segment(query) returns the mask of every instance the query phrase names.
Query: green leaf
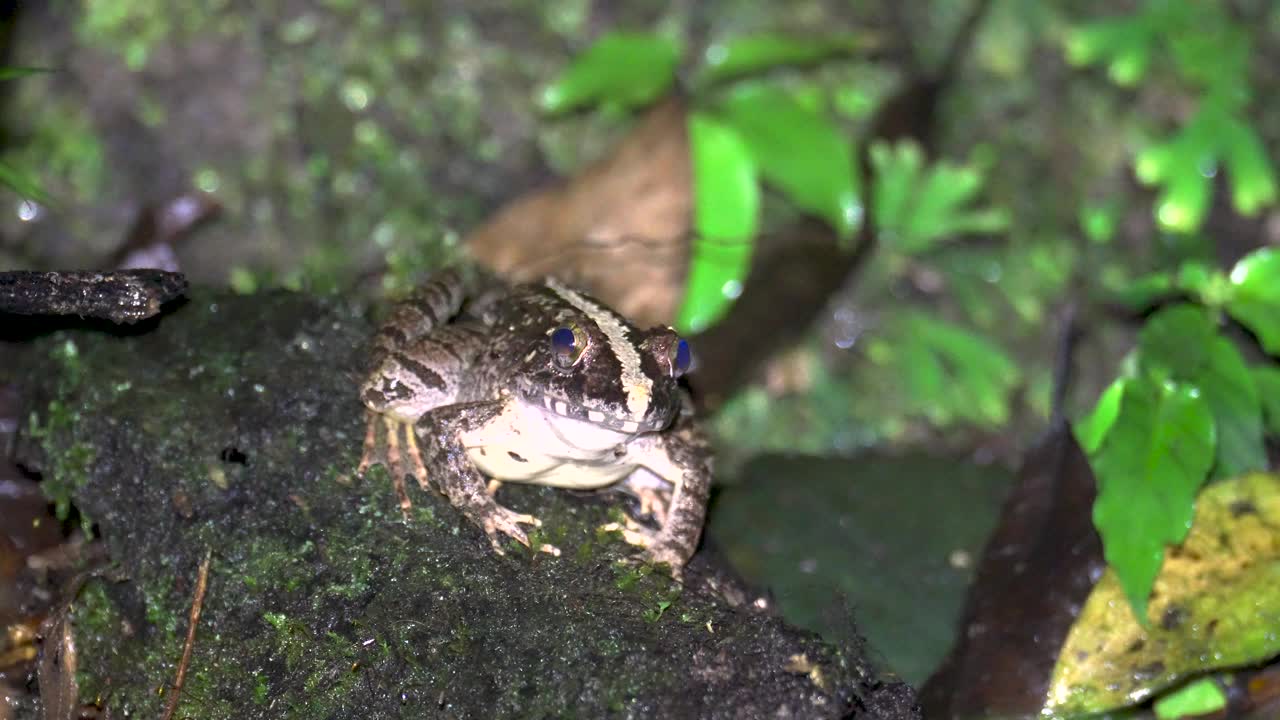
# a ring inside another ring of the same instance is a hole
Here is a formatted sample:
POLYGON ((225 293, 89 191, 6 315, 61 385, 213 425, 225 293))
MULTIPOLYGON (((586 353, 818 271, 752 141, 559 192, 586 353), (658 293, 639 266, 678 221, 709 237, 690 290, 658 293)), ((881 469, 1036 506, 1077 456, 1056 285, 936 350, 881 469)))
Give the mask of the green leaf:
POLYGON ((52 68, 34 67, 0 67, 0 81, 14 79, 42 73, 52 72, 52 68))
POLYGON ((748 147, 734 130, 704 113, 692 113, 689 120, 689 131, 695 190, 695 228, 700 236, 722 240, 747 240, 756 234, 759 214, 760 196, 756 167, 748 147))
POLYGON ((1196 305, 1182 303, 1163 308, 1151 316, 1139 334, 1139 364, 1141 368, 1162 380, 1169 379, 1188 381, 1197 377, 1208 360, 1210 343, 1217 338, 1217 331, 1206 310, 1196 305))
POLYGON ((697 233, 686 293, 677 317, 677 326, 684 332, 695 332, 705 328, 722 315, 740 291, 748 269, 759 216, 760 191, 753 160, 745 144, 734 130, 702 112, 690 116, 689 127, 695 191, 695 228, 697 233))
POLYGON ((1193 682, 1157 700, 1153 707, 1156 717, 1160 720, 1176 720, 1183 718, 1206 715, 1222 710, 1226 707, 1227 699, 1217 681, 1211 678, 1204 678, 1193 682))
POLYGON ((1117 377, 1099 397, 1094 409, 1084 418, 1074 424, 1074 433, 1077 441, 1086 454, 1091 455, 1097 451, 1113 425, 1119 413, 1121 396, 1127 379, 1117 377))
POLYGON ((1265 416, 1267 432, 1273 436, 1280 437, 1280 368, 1270 365, 1265 366, 1253 366, 1252 371, 1255 384, 1257 388, 1265 416))
POLYGON ((50 204, 50 198, 43 190, 36 179, 0 160, 0 186, 9 188, 20 196, 46 205, 50 204))
POLYGON ((1280 249, 1266 248, 1254 252, 1239 261, 1232 270, 1229 277, 1234 289, 1226 304, 1227 311, 1238 321, 1250 329, 1257 337, 1268 354, 1280 356, 1280 249))
POLYGON ((1106 560, 1114 568, 1139 622, 1147 623, 1146 601, 1161 565, 1165 546, 1181 542, 1191 525, 1196 491, 1203 483, 1214 458, 1215 432, 1211 410, 1195 388, 1177 383, 1157 384, 1142 375, 1125 383, 1118 416, 1098 451, 1090 459, 1100 488, 1092 516, 1102 538, 1106 560))
POLYGON ((1158 381, 1171 380, 1198 390, 1212 412, 1218 438, 1214 474, 1217 478, 1235 476, 1247 471, 1265 468, 1267 460, 1262 438, 1262 422, 1260 400, 1252 377, 1242 357, 1231 342, 1219 336, 1208 311, 1199 306, 1184 303, 1163 308, 1151 317, 1139 334, 1139 367, 1158 381))
POLYGON ((1114 206, 1098 204, 1080 207, 1079 223, 1086 236, 1095 244, 1106 244, 1113 238, 1117 219, 1117 212, 1114 206))
POLYGON ((797 37, 775 34, 762 34, 734 38, 722 43, 712 43, 705 51, 705 68, 703 74, 706 80, 716 82, 783 66, 811 64, 840 55, 847 55, 866 49, 873 44, 868 36, 849 35, 827 38, 815 38, 797 37))
POLYGON ((1200 262, 1189 260, 1183 262, 1179 267, 1176 280, 1177 288, 1198 296, 1205 294, 1216 280, 1214 275, 1219 275, 1209 266, 1200 262))
POLYGON ((694 244, 685 296, 676 320, 676 328, 683 333, 693 333, 703 330, 722 316, 734 299, 740 295, 742 288, 741 280, 749 268, 752 249, 752 241, 719 241, 708 238, 698 238, 694 244))
POLYGON ((1243 215, 1254 215, 1264 207, 1276 202, 1277 190, 1274 169, 1270 162, 1265 148, 1253 128, 1238 120, 1225 122, 1220 137, 1224 159, 1231 179, 1233 204, 1243 215))
POLYGON ((1190 232, 1195 230, 1203 221, 1208 209, 1211 196, 1212 182, 1210 178, 1204 176, 1197 167, 1181 163, 1181 167, 1166 180, 1164 189, 1158 198, 1155 212, 1156 218, 1162 227, 1173 232, 1190 232))
POLYGON ((1132 308, 1143 309, 1151 306, 1174 293, 1175 287, 1174 280, 1169 273, 1161 272, 1146 275, 1131 281, 1112 293, 1115 301, 1132 308))
POLYGON ((559 113, 594 103, 625 109, 650 102, 668 89, 674 83, 674 73, 679 57, 679 46, 674 40, 659 35, 634 33, 612 33, 604 36, 576 59, 560 77, 543 91, 540 102, 544 112, 559 113))
POLYGON ((1081 66, 1098 63, 1109 57, 1131 51, 1136 46, 1140 46, 1148 41, 1147 28, 1138 20, 1125 18, 1118 20, 1105 20, 1081 26, 1071 31, 1067 37, 1066 50, 1068 61, 1074 65, 1081 66))
POLYGON ((884 359, 900 367, 900 381, 914 411, 922 413, 939 423, 953 416, 988 426, 999 426, 1008 420, 1009 396, 1020 377, 1018 367, 999 346, 965 329, 918 312, 908 312, 894 318, 890 357, 884 359))
POLYGON ((877 142, 871 149, 871 160, 874 171, 876 214, 881 243, 900 252, 916 254, 929 250, 939 240, 956 234, 970 232, 999 232, 1008 227, 1008 214, 1002 209, 967 209, 966 205, 975 199, 982 187, 984 177, 974 168, 940 162, 925 170, 922 150, 913 143, 900 143, 893 147, 877 142))
POLYGON ((736 90, 723 105, 721 119, 736 130, 745 141, 763 178, 776 187, 799 208, 814 213, 831 224, 841 238, 850 238, 858 224, 861 212, 856 190, 853 168, 854 157, 851 143, 839 129, 818 113, 806 108, 785 92, 773 86, 747 85, 736 90))
POLYGON ((1217 437, 1216 458, 1213 474, 1215 478, 1235 477, 1250 471, 1266 469, 1268 459, 1263 440, 1261 403, 1254 378, 1241 355, 1230 341, 1220 337, 1213 339, 1209 347, 1205 365, 1192 380, 1213 414, 1217 437))

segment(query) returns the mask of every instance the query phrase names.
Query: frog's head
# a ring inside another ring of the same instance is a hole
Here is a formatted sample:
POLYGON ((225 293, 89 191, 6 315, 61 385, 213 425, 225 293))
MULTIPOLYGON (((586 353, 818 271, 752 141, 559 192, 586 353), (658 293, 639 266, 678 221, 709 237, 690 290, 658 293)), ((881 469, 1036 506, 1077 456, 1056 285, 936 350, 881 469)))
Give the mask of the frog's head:
POLYGON ((688 368, 691 358, 688 344, 671 329, 659 326, 643 332, 595 300, 552 281, 546 285, 554 311, 547 316, 550 322, 525 353, 515 385, 523 399, 552 413, 629 433, 659 431, 670 423, 681 405, 677 380, 688 368))

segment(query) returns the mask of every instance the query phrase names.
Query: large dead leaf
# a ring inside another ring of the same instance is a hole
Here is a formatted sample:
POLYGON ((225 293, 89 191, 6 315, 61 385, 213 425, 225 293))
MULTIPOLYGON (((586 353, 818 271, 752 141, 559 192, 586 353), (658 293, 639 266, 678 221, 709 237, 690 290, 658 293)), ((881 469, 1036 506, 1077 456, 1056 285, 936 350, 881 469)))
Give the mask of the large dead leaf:
POLYGON ((685 106, 674 97, 654 107, 608 156, 597 161, 564 186, 539 191, 513 201, 468 236, 465 242, 476 259, 509 279, 528 282, 551 274, 583 287, 640 324, 672 323, 682 297, 689 254, 693 202, 685 106))
POLYGON ((1211 485, 1198 497, 1194 524, 1182 547, 1168 549, 1148 607, 1148 628, 1138 624, 1113 572, 1109 570, 1093 590, 1062 649, 1049 691, 1046 708, 1060 714, 1091 713, 1136 703, 1192 675, 1214 669, 1254 664, 1280 652, 1280 534, 1280 476, 1257 474, 1211 485))
POLYGON ((1015 486, 1002 509, 1000 523, 985 550, 969 593, 955 648, 921 690, 921 700, 928 718, 1028 717, 1038 714, 1063 642, 1103 563, 1101 543, 1092 525, 1089 511, 1095 496, 1094 479, 1085 456, 1065 422, 1060 424, 1025 458, 1015 486))

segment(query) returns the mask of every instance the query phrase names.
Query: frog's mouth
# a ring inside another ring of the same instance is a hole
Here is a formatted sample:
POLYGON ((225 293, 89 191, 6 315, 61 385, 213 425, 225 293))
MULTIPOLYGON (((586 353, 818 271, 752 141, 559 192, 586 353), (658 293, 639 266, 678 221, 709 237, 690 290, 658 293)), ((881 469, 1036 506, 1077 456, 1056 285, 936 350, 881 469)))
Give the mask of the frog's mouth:
POLYGON ((554 397, 544 392, 538 392, 526 387, 520 387, 520 395, 525 401, 533 405, 541 407, 553 414, 630 434, 635 434, 661 430, 671 418, 662 416, 654 417, 647 416, 639 421, 630 416, 618 416, 599 410, 583 407, 563 399, 554 397))

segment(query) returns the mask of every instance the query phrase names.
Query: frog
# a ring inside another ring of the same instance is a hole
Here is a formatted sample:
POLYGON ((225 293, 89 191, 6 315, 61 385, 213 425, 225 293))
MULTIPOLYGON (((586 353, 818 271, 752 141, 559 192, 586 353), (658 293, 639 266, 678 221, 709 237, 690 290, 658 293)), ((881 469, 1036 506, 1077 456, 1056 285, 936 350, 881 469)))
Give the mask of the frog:
MULTIPOLYGON (((639 510, 601 528, 617 532, 654 562, 668 565, 676 576, 694 554, 701 534, 711 482, 710 446, 694 417, 689 397, 679 383, 693 361, 690 345, 669 326, 640 329, 600 300, 552 278, 532 283, 468 282, 461 271, 453 268, 431 278, 393 308, 373 339, 368 373, 359 389, 367 424, 358 476, 379 463, 389 468, 405 520, 412 505, 404 479, 412 476, 424 492, 433 486, 486 536, 495 553, 502 554, 504 537, 529 547, 529 528, 541 527, 541 519, 498 504, 495 494, 503 483, 516 482, 587 491, 617 489, 639 500, 639 510)), ((559 555, 559 548, 542 543, 537 550, 559 555)))

